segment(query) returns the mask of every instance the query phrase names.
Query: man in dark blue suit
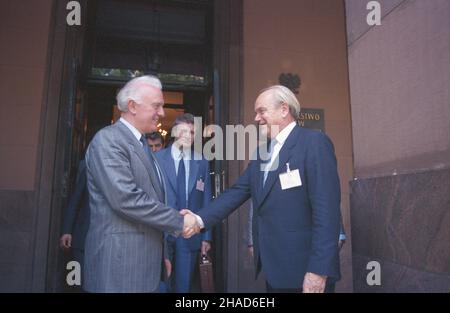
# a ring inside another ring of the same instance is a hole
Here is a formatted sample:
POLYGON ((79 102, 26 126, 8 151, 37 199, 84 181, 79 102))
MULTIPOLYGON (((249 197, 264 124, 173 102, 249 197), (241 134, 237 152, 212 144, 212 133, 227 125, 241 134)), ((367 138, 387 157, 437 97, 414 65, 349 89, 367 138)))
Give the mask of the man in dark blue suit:
MULTIPOLYGON (((204 159, 192 149, 194 137, 194 115, 187 113, 180 116, 175 120, 172 133, 175 138, 174 143, 168 147, 156 153, 157 160, 165 172, 166 182, 167 190, 166 188, 168 206, 176 208, 180 210, 187 208, 196 213, 201 207, 208 207, 211 200, 211 187, 208 161, 204 159)), ((173 291, 181 293, 186 293, 192 291, 192 284, 195 267, 198 263, 198 253, 206 254, 211 247, 211 234, 209 231, 194 236, 188 239, 180 237, 176 238, 170 235, 166 236, 168 251, 174 251, 173 261, 174 281, 173 291)))
MULTIPOLYGON (((332 291, 334 284, 340 277, 338 246, 338 240, 340 228, 340 186, 333 144, 326 135, 320 132, 299 127, 297 121, 300 111, 300 106, 295 96, 288 88, 281 86, 273 86, 262 91, 255 103, 255 120, 260 126, 261 133, 269 138, 271 148, 266 162, 261 159, 261 147, 258 151, 256 160, 251 161, 246 169, 234 185, 220 195, 208 208, 197 213, 198 228, 208 229, 218 223, 251 197, 253 202, 253 233, 256 276, 262 271, 265 275, 268 292, 317 292, 332 291)), ((189 236, 191 232, 184 235, 189 236)))
POLYGON ((62 234, 60 238, 60 246, 63 250, 67 251, 71 250, 73 256, 75 261, 79 262, 82 271, 83 271, 85 238, 89 227, 89 200, 87 186, 87 182, 86 165, 85 160, 81 160, 78 167, 75 189, 69 200, 69 203, 64 216, 62 227, 62 234))

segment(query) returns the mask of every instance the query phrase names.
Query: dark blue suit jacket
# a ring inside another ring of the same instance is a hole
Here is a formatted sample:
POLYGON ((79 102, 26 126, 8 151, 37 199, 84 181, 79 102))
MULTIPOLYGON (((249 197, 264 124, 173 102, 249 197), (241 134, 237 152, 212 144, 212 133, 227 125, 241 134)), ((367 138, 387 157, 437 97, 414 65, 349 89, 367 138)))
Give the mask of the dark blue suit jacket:
MULTIPOLYGON (((194 160, 193 154, 189 164, 188 202, 188 208, 193 212, 197 212, 200 208, 209 206, 212 195, 208 161, 202 158, 197 154, 198 160, 194 160), (204 184, 204 190, 202 191, 197 189, 197 183, 200 179, 204 184)), ((171 146, 170 146, 154 154, 158 162, 165 172, 166 185, 167 205, 176 208, 177 190, 177 179, 174 161, 171 155, 171 146)), ((202 239, 203 240, 211 240, 211 232, 206 232, 194 236, 188 239, 183 240, 192 251, 200 249, 202 239)))
POLYGON ((264 188, 262 186, 261 159, 251 161, 246 169, 234 185, 225 191, 209 206, 208 210, 201 210, 198 214, 203 219, 206 229, 219 222, 252 196, 253 202, 253 232, 256 275, 263 270, 270 285, 274 288, 298 288, 302 286, 305 273, 309 272, 328 276, 332 282, 340 278, 338 243, 340 224, 340 186, 333 144, 324 133, 295 126, 280 150, 278 168, 274 171, 269 172, 264 188), (278 174, 286 172, 286 164, 288 162, 291 170, 299 169, 303 185, 282 191, 278 174))
POLYGON ((87 180, 86 165, 84 160, 81 160, 79 164, 75 188, 73 193, 70 198, 68 206, 65 212, 62 228, 62 234, 72 234, 72 247, 76 249, 84 250, 85 240, 89 225, 89 216, 90 212, 89 207, 89 200, 87 186, 87 180))

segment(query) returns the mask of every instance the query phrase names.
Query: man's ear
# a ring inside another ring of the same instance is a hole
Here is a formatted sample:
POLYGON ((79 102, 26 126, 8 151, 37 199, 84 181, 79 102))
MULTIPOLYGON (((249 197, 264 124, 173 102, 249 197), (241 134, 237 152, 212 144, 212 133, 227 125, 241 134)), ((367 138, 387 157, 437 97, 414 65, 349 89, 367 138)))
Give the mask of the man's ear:
POLYGON ((131 114, 135 115, 136 113, 136 107, 137 103, 132 100, 129 100, 127 106, 128 106, 128 110, 131 114))
POLYGON ((282 112, 283 118, 287 117, 289 114, 289 105, 286 103, 282 103, 282 112))

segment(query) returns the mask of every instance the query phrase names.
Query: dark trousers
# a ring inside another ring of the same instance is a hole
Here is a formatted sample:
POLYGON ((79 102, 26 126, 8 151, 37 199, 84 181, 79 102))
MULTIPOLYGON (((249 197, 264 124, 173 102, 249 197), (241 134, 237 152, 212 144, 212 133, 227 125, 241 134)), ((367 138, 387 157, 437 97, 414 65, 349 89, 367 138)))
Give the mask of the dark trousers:
MULTIPOLYGON (((267 293, 300 293, 303 291, 300 287, 295 289, 285 288, 273 288, 266 280, 266 287, 267 293)), ((334 282, 330 282, 327 280, 324 293, 334 293, 335 291, 335 284, 334 282)))

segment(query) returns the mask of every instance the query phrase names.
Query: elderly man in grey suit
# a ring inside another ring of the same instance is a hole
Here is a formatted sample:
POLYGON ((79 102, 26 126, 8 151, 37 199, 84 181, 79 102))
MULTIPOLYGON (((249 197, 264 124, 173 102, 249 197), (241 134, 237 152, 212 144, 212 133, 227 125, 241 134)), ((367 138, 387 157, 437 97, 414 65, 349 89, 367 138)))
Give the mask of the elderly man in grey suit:
POLYGON ((117 94, 117 103, 122 117, 114 124, 104 128, 97 133, 88 148, 86 156, 87 175, 90 200, 90 227, 86 238, 85 255, 84 289, 89 292, 157 292, 161 276, 163 253, 163 231, 177 236, 183 231, 190 231, 195 223, 195 216, 181 216, 178 211, 166 205, 166 199, 163 173, 149 148, 144 134, 157 130, 158 120, 164 116, 162 86, 158 78, 151 76, 143 76, 129 81, 117 94))

